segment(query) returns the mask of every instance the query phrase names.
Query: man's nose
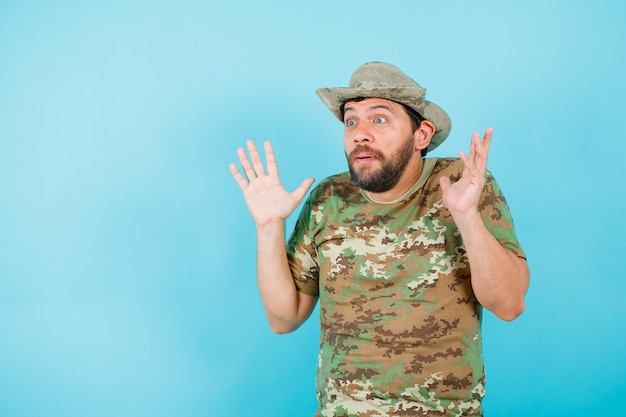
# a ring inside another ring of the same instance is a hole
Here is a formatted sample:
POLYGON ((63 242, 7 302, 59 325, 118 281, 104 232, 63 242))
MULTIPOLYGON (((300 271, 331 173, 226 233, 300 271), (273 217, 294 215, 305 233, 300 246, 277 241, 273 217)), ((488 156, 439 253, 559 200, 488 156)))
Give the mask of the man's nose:
POLYGON ((374 139, 372 134, 370 130, 365 124, 360 124, 355 131, 353 139, 355 143, 370 142, 374 139))

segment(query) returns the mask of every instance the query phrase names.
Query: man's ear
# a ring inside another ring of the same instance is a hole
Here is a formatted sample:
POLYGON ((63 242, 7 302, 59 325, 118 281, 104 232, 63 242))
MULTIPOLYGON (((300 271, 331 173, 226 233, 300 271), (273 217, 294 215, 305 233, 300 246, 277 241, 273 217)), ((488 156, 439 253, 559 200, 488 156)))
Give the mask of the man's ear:
POLYGON ((414 133, 415 149, 420 151, 428 147, 430 143, 432 137, 435 133, 436 129, 433 123, 427 120, 423 120, 418 128, 414 133))

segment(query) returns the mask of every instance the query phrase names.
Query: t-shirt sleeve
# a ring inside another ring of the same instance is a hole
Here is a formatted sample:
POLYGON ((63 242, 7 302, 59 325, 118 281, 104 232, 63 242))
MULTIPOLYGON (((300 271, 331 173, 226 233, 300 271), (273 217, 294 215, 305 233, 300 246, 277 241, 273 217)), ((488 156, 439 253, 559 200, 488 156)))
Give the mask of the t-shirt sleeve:
POLYGON ((314 227, 315 223, 312 213, 312 201, 315 189, 305 202, 299 215, 291 235, 287 242, 287 255, 292 275, 297 289, 306 294, 313 296, 319 296, 319 268, 317 260, 317 249, 314 240, 314 227))
POLYGON ((526 257, 518 241, 514 228, 513 220, 508 205, 500 188, 492 174, 487 172, 485 180, 485 189, 481 197, 479 204, 479 210, 487 228, 502 245, 513 252, 517 256, 525 259, 526 257))

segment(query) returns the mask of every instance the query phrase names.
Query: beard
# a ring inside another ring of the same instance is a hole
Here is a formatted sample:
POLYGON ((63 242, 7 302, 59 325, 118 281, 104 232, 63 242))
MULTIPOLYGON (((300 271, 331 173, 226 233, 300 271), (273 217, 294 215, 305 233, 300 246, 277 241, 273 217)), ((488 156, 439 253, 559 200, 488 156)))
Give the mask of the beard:
POLYGON ((351 153, 346 155, 348 161, 349 169, 352 179, 356 186, 364 190, 375 193, 380 193, 385 192, 393 188, 398 182, 415 151, 413 147, 413 136, 411 135, 395 153, 387 157, 380 152, 372 149, 365 145, 358 145, 351 153), (355 167, 354 160, 354 155, 365 150, 376 157, 381 163, 381 167, 376 170, 370 171, 366 169, 358 171, 355 167))

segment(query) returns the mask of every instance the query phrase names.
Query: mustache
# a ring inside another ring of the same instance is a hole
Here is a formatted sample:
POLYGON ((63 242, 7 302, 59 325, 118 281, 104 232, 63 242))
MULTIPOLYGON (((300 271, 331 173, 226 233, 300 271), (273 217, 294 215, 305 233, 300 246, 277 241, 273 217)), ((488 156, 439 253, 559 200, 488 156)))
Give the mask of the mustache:
POLYGON ((351 151, 348 155, 348 159, 349 161, 353 161, 359 153, 367 153, 372 155, 381 160, 384 159, 384 155, 379 151, 373 149, 366 145, 359 145, 351 151))

